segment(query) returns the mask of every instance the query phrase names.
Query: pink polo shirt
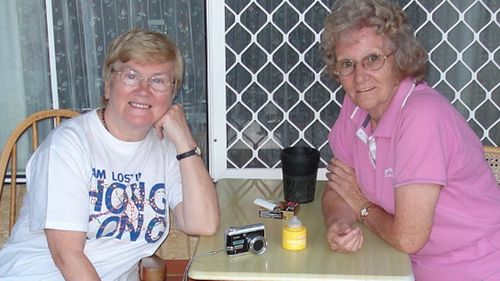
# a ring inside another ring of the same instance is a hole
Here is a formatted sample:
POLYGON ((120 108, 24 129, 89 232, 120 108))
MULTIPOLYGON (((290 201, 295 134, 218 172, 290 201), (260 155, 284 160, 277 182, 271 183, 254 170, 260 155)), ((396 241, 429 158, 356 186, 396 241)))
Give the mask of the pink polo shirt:
POLYGON ((435 212, 434 221, 429 240, 419 252, 411 256, 414 272, 418 281, 440 280, 466 281, 479 280, 500 280, 500 189, 490 169, 484 160, 482 144, 465 120, 445 98, 425 83, 414 85, 413 79, 405 79, 400 85, 389 107, 373 132, 368 121, 367 112, 355 106, 347 95, 345 99, 339 116, 328 137, 334 156, 354 168, 363 192, 367 198, 393 215, 395 207, 394 189, 409 184, 437 184, 442 186, 435 212), (369 149, 372 137, 375 141, 376 151, 369 149))

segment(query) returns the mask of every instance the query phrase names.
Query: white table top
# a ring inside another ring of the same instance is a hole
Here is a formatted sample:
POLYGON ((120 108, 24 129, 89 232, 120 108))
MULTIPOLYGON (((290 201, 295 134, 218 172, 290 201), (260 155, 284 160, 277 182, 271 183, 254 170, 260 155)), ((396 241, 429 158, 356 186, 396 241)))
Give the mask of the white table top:
POLYGON ((285 221, 277 219, 259 218, 257 211, 258 207, 253 202, 255 198, 262 198, 270 200, 283 200, 282 185, 281 180, 260 180, 222 179, 217 184, 217 189, 221 211, 221 225, 216 235, 209 237, 200 237, 189 271, 189 278, 203 280, 385 280, 403 280, 410 281, 414 280, 410 260, 407 254, 397 251, 366 228, 361 226, 365 237, 364 244, 361 250, 355 253, 349 254, 338 253, 330 250, 325 237, 325 228, 321 208, 321 196, 326 182, 317 182, 315 201, 300 206, 298 217, 307 228, 307 247, 300 251, 291 251, 281 248, 281 231, 285 221), (259 256, 248 254, 241 256, 230 257, 223 251, 210 255, 206 253, 224 249, 224 230, 230 226, 240 226, 260 222, 265 224, 267 245, 267 251, 259 256))

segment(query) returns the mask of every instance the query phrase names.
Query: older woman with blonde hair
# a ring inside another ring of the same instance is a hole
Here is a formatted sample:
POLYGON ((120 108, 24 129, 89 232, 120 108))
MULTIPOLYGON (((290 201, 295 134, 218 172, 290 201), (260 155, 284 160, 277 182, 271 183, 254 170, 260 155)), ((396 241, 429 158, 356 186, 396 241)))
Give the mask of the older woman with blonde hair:
POLYGON ((191 134, 181 106, 172 102, 182 81, 183 64, 180 53, 174 43, 163 34, 146 30, 133 30, 116 37, 109 46, 103 72, 104 80, 104 106, 64 122, 49 135, 27 163, 27 196, 11 236, 0 253, 0 280, 139 280, 137 263, 141 258, 152 255, 169 234, 169 209, 174 212, 177 227, 190 235, 213 235, 219 226, 219 210, 214 184, 206 169, 195 141, 191 134))
POLYGON ((446 99, 424 82, 427 55, 412 33, 405 14, 399 7, 388 0, 344 0, 335 2, 331 13, 326 19, 322 42, 327 68, 346 93, 340 114, 331 131, 328 138, 334 157, 327 167, 328 187, 322 197, 323 210, 327 231, 327 239, 332 250, 343 252, 356 252, 363 246, 363 232, 354 223, 359 221, 395 248, 410 254, 416 279, 420 281, 439 280, 500 280, 500 190, 492 173, 483 157, 482 144, 465 120, 446 99))

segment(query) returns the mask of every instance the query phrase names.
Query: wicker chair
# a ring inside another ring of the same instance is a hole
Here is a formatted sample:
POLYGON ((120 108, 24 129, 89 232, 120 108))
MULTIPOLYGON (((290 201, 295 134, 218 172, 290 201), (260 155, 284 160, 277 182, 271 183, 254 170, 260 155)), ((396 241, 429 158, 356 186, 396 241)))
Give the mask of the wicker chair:
POLYGON ((484 154, 485 158, 493 172, 500 186, 500 147, 486 146, 484 146, 484 154))

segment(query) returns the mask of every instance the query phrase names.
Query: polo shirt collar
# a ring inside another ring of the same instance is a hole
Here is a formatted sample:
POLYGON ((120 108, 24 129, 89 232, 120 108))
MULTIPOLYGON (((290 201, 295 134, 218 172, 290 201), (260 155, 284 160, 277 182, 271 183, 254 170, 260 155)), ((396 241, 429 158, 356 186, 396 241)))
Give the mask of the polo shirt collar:
POLYGON ((392 133, 394 125, 397 119, 398 114, 401 112, 402 107, 406 104, 407 100, 410 96, 414 90, 415 84, 414 80, 410 78, 405 78, 400 84, 389 106, 386 111, 383 115, 378 124, 373 134, 374 136, 381 137, 390 137, 392 133))

